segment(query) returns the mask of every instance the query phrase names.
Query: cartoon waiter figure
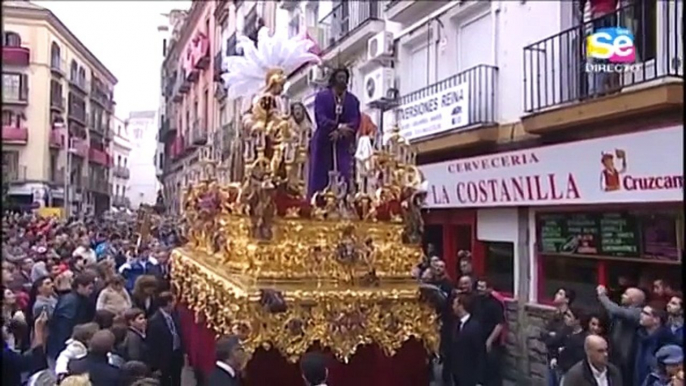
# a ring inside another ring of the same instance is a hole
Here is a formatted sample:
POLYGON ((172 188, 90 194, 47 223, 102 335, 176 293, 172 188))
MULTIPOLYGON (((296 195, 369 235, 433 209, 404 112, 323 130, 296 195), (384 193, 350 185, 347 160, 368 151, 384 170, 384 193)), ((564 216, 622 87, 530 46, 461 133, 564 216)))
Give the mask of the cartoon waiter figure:
POLYGON ((627 166, 625 150, 615 149, 615 156, 611 153, 601 153, 601 162, 603 166, 603 170, 601 173, 601 188, 605 191, 615 191, 621 189, 620 177, 625 171, 627 166), (621 160, 621 170, 616 168, 614 159, 616 155, 617 160, 621 160))

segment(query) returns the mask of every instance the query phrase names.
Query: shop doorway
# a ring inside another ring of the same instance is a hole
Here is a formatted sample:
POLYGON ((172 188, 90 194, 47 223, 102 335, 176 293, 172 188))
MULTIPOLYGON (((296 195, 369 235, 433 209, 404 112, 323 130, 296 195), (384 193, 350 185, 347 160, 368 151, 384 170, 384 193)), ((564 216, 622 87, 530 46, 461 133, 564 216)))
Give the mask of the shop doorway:
POLYGON ((422 248, 427 257, 432 257, 429 255, 443 256, 444 247, 443 238, 443 225, 436 224, 434 225, 426 225, 422 243, 422 248), (428 250, 432 247, 433 251, 428 250))

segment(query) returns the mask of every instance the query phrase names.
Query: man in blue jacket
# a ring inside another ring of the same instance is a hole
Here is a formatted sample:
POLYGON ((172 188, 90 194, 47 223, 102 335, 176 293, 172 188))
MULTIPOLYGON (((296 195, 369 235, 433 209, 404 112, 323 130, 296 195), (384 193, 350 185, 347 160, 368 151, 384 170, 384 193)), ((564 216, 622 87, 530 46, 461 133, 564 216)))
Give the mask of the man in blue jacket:
POLYGON ((151 250, 145 248, 141 248, 137 257, 135 257, 128 262, 123 264, 119 269, 120 274, 126 279, 126 289, 132 292, 137 278, 143 275, 152 275, 158 277, 158 278, 162 276, 162 272, 156 259, 150 256, 151 250))
POLYGON ((657 363, 656 353, 661 347, 672 344, 677 344, 675 337, 667 326, 665 326, 666 316, 666 312, 656 305, 650 304, 642 308, 640 319, 640 327, 636 332, 635 355, 633 385, 642 385, 653 369, 657 368, 657 363))
POLYGON ((89 297, 94 290, 95 277, 89 273, 85 272, 77 275, 74 279, 72 285, 72 291, 64 296, 60 297, 56 306, 49 324, 49 335, 47 341, 47 355, 50 360, 55 360, 59 354, 65 347, 65 342, 70 338, 73 329, 76 325, 90 322, 92 313, 89 309, 91 305, 89 297))

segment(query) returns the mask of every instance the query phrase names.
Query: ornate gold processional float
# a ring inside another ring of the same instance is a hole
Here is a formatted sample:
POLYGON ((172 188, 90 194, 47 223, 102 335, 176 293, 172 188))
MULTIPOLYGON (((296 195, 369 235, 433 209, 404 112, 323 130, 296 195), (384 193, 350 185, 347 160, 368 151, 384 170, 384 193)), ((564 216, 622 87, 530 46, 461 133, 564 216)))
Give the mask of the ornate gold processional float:
POLYGON ((306 63, 320 60, 309 52, 310 41, 271 36, 262 28, 256 45, 245 37, 239 43, 245 55, 225 58, 227 73, 224 77, 231 98, 256 95, 243 117, 239 135, 242 157, 235 171, 205 155, 200 181, 186 191, 184 202, 186 246, 173 252, 173 281, 183 301, 195 311, 197 317, 220 334, 239 333, 250 354, 259 347, 274 348, 293 362, 313 344, 329 349, 341 360, 347 361, 361 344, 376 344, 391 356, 411 337, 423 341, 428 351, 435 352, 438 342, 436 315, 432 307, 420 300, 417 282, 410 277, 411 270, 421 257, 421 237, 423 226, 420 210, 425 194, 423 177, 415 165, 415 155, 408 143, 396 131, 376 145, 368 156, 357 160, 354 187, 347 188, 335 167, 330 173, 327 188, 308 199, 305 190, 311 128, 297 124, 287 112, 282 97, 287 74, 306 63), (240 181, 228 181, 230 174, 243 176, 240 181))

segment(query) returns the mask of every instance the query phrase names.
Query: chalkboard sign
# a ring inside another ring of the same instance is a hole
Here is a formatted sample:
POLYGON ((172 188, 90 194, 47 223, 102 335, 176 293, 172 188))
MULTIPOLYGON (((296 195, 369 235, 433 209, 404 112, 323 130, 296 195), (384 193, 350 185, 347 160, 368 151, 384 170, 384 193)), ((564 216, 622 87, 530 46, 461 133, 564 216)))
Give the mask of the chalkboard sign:
POLYGON ((640 235, 636 218, 630 214, 618 212, 604 213, 551 213, 539 215, 537 223, 539 251, 545 253, 553 253, 591 255, 600 255, 618 257, 639 257, 641 252, 640 243, 640 235))
POLYGON ((655 215, 641 218, 641 229, 644 253, 646 258, 664 261, 679 261, 679 252, 677 238, 677 223, 674 217, 666 215, 655 215))
POLYGON ((541 252, 556 253, 583 254, 598 254, 598 240, 600 232, 600 228, 598 216, 594 214, 580 213, 541 214, 538 218, 539 248, 541 252))
POLYGON ((635 217, 626 213, 602 213, 599 220, 600 230, 600 249, 599 254, 604 255, 620 257, 640 257, 639 236, 637 222, 635 217))

